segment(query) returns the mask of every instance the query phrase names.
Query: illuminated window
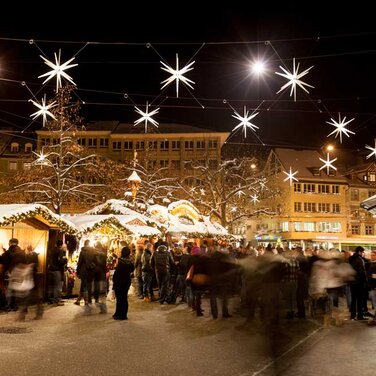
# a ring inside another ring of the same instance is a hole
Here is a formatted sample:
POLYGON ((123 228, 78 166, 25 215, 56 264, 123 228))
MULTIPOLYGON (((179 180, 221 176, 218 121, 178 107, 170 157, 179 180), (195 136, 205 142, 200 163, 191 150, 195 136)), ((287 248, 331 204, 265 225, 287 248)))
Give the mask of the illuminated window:
POLYGON ((11 144, 11 152, 19 152, 19 144, 14 142, 12 143, 11 144))

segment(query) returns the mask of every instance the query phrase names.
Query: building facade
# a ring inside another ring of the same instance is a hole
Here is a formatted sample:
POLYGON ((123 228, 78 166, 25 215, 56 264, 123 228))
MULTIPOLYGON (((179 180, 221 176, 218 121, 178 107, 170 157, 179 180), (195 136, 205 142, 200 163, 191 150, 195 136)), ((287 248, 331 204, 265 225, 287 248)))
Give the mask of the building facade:
POLYGON ((300 150, 276 148, 270 152, 266 165, 267 174, 279 176, 281 187, 281 197, 280 204, 275 209, 276 215, 269 218, 264 218, 249 225, 252 231, 248 236, 264 243, 268 242, 290 247, 301 246, 305 248, 317 246, 327 248, 352 249, 359 245, 370 247, 376 246, 375 227, 376 221, 370 213, 360 207, 361 201, 375 193, 375 164, 371 163, 366 167, 349 170, 323 168, 323 163, 320 158, 325 159, 319 152, 311 150, 300 150), (292 179, 286 180, 290 167, 292 172, 297 172, 294 176, 297 180, 292 179))

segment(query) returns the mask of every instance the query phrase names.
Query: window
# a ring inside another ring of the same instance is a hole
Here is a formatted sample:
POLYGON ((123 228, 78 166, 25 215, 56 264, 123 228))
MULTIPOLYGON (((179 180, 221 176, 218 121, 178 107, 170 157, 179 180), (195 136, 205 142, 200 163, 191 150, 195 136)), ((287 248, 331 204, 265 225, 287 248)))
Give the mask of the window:
POLYGON ((372 196, 376 195, 376 191, 369 191, 368 193, 368 197, 372 197, 372 196))
POLYGON ((194 145, 193 141, 185 141, 185 149, 188 150, 193 150, 194 146, 194 145))
POLYGON ((25 153, 31 153, 33 149, 33 145, 30 143, 26 143, 25 146, 25 153))
POLYGON ((366 225, 365 228, 365 235, 374 235, 373 226, 374 225, 366 225))
POLYGON ((323 184, 319 184, 318 187, 318 193, 325 194, 329 194, 330 192, 330 186, 328 185, 323 184))
POLYGON ((11 144, 11 152, 15 152, 13 153, 19 152, 19 144, 14 142, 12 143, 11 144))
POLYGON ((294 202, 294 211, 296 212, 300 212, 302 211, 302 207, 301 202, 294 202))
POLYGON ((350 193, 350 197, 351 201, 359 201, 359 190, 357 189, 351 189, 350 193))
POLYGON ((125 141, 124 144, 124 149, 127 150, 132 150, 133 148, 133 142, 131 141, 125 141))
POLYGON ((318 203, 318 212, 324 213, 325 212, 330 212, 330 204, 328 203, 318 203))
POLYGON ((113 151, 120 151, 121 149, 121 141, 115 141, 113 142, 112 143, 112 147, 113 151))
POLYGON ((282 232, 286 232, 289 231, 289 222, 282 222, 281 224, 281 228, 282 232))
POLYGON ((50 139, 48 138, 42 138, 41 141, 42 146, 47 145, 50 143, 50 139))
POLYGON ((23 166, 24 171, 29 171, 31 168, 31 163, 29 162, 25 162, 24 161, 23 166))
POLYGON ((321 232, 331 232, 331 223, 329 222, 319 222, 318 225, 319 225, 318 227, 318 231, 321 232))
POLYGON ((339 194, 339 186, 337 185, 333 185, 332 188, 332 194, 339 194))
POLYGON ((88 147, 91 148, 96 148, 97 144, 97 139, 95 138, 88 138, 88 147))
POLYGON ((332 225, 332 232, 336 232, 337 233, 341 232, 341 223, 339 222, 333 222, 332 225))
POLYGON ((351 234, 354 235, 359 235, 360 233, 360 226, 358 225, 351 225, 351 234))
POLYGON ((316 176, 321 176, 321 172, 319 168, 313 168, 313 175, 316 176))
POLYGON ((301 184, 299 183, 294 183, 294 192, 299 192, 300 194, 301 190, 301 184))
POLYGON ((169 141, 161 141, 160 144, 160 150, 169 150, 169 141))
POLYGON ((9 171, 17 171, 17 162, 9 162, 9 171))
POLYGON ((158 145, 157 141, 149 141, 147 144, 148 150, 150 151, 152 150, 157 151, 158 145))
POLYGON ((375 182, 376 180, 376 174, 374 173, 369 173, 368 177, 368 181, 373 182, 375 182))
POLYGON ((218 141, 216 140, 209 140, 208 143, 208 148, 211 149, 217 149, 218 145, 218 141))
POLYGON ((136 149, 139 150, 144 150, 144 141, 137 141, 136 144, 136 149))
POLYGON ((338 213, 337 214, 341 212, 340 208, 340 204, 333 203, 332 206, 333 211, 332 209, 333 214, 334 213, 338 213))
POLYGON ((196 148, 199 149, 205 149, 205 141, 196 141, 196 148))
POLYGON ((82 146, 85 147, 86 145, 86 139, 84 138, 78 138, 77 143, 82 146))
POLYGON ((100 138, 100 148, 108 148, 109 142, 108 138, 100 138))
POLYGON ((316 212, 316 204, 314 203, 304 203, 304 212, 316 212))
POLYGON ((315 230, 315 223, 313 222, 303 222, 303 231, 314 232, 315 230))
POLYGON ((172 150, 180 150, 180 141, 171 141, 172 146, 172 150))
POLYGON ((160 167, 163 168, 168 168, 169 166, 169 161, 167 160, 160 160, 160 167))
POLYGON ((315 185, 313 184, 303 184, 303 192, 306 193, 314 193, 315 191, 315 185))
POLYGON ((170 164, 171 169, 177 170, 180 169, 180 160, 172 160, 170 164))

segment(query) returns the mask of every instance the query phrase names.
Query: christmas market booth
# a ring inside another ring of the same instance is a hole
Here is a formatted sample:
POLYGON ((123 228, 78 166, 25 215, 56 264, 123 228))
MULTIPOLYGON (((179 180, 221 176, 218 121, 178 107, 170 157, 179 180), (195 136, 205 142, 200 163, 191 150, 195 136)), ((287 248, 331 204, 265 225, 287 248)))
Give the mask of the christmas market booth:
POLYGON ((179 241, 187 238, 193 238, 199 245, 202 240, 212 241, 210 240, 227 240, 230 236, 227 230, 217 222, 211 221, 209 216, 202 215, 196 207, 190 202, 186 200, 180 200, 169 204, 167 207, 159 205, 152 205, 147 210, 147 214, 155 221, 165 226, 166 230, 165 234, 168 239, 174 241, 179 241))
POLYGON ((120 242, 124 241, 129 244, 135 243, 141 238, 148 238, 161 236, 161 232, 157 228, 148 226, 138 215, 125 215, 103 214, 95 215, 83 214, 79 214, 74 216, 64 216, 67 218, 77 227, 78 231, 77 237, 79 238, 79 250, 86 239, 89 239, 92 245, 99 240, 104 248, 119 255, 120 251, 120 242))
POLYGON ((77 229, 74 224, 53 212, 43 205, 39 204, 9 204, 5 205, 0 205, 0 242, 4 248, 8 248, 8 243, 11 238, 18 238, 20 249, 24 249, 31 244, 33 249, 38 255, 38 278, 45 280, 46 269, 47 251, 55 246, 57 239, 62 237, 62 234, 73 234, 77 233, 77 229))

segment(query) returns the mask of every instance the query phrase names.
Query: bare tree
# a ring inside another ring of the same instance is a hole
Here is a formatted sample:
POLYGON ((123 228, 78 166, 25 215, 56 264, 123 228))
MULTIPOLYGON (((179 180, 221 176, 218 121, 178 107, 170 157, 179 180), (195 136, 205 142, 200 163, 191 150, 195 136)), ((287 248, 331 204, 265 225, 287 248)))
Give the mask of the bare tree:
POLYGON ((274 209, 264 203, 275 195, 275 189, 271 187, 271 182, 268 182, 257 169, 253 158, 241 158, 222 161, 216 168, 196 161, 190 162, 188 168, 192 173, 187 175, 181 180, 180 185, 181 189, 188 199, 198 207, 205 214, 216 217, 223 226, 230 226, 243 218, 250 218, 260 214, 272 215, 275 213, 274 209))
POLYGON ((16 186, 15 193, 23 191, 36 201, 49 205, 59 215, 64 205, 82 205, 87 199, 94 203, 100 201, 105 187, 105 178, 110 171, 106 160, 107 170, 101 169, 100 165, 104 163, 96 154, 90 154, 77 143, 75 132, 82 126, 82 120, 79 115, 80 107, 80 102, 72 103, 72 92, 74 88, 72 85, 67 85, 60 89, 53 100, 57 103, 50 111, 55 117, 46 123, 46 127, 50 132, 49 142, 42 145, 39 151, 35 153, 36 158, 31 164, 31 169, 24 174, 16 178, 23 182, 16 186))

